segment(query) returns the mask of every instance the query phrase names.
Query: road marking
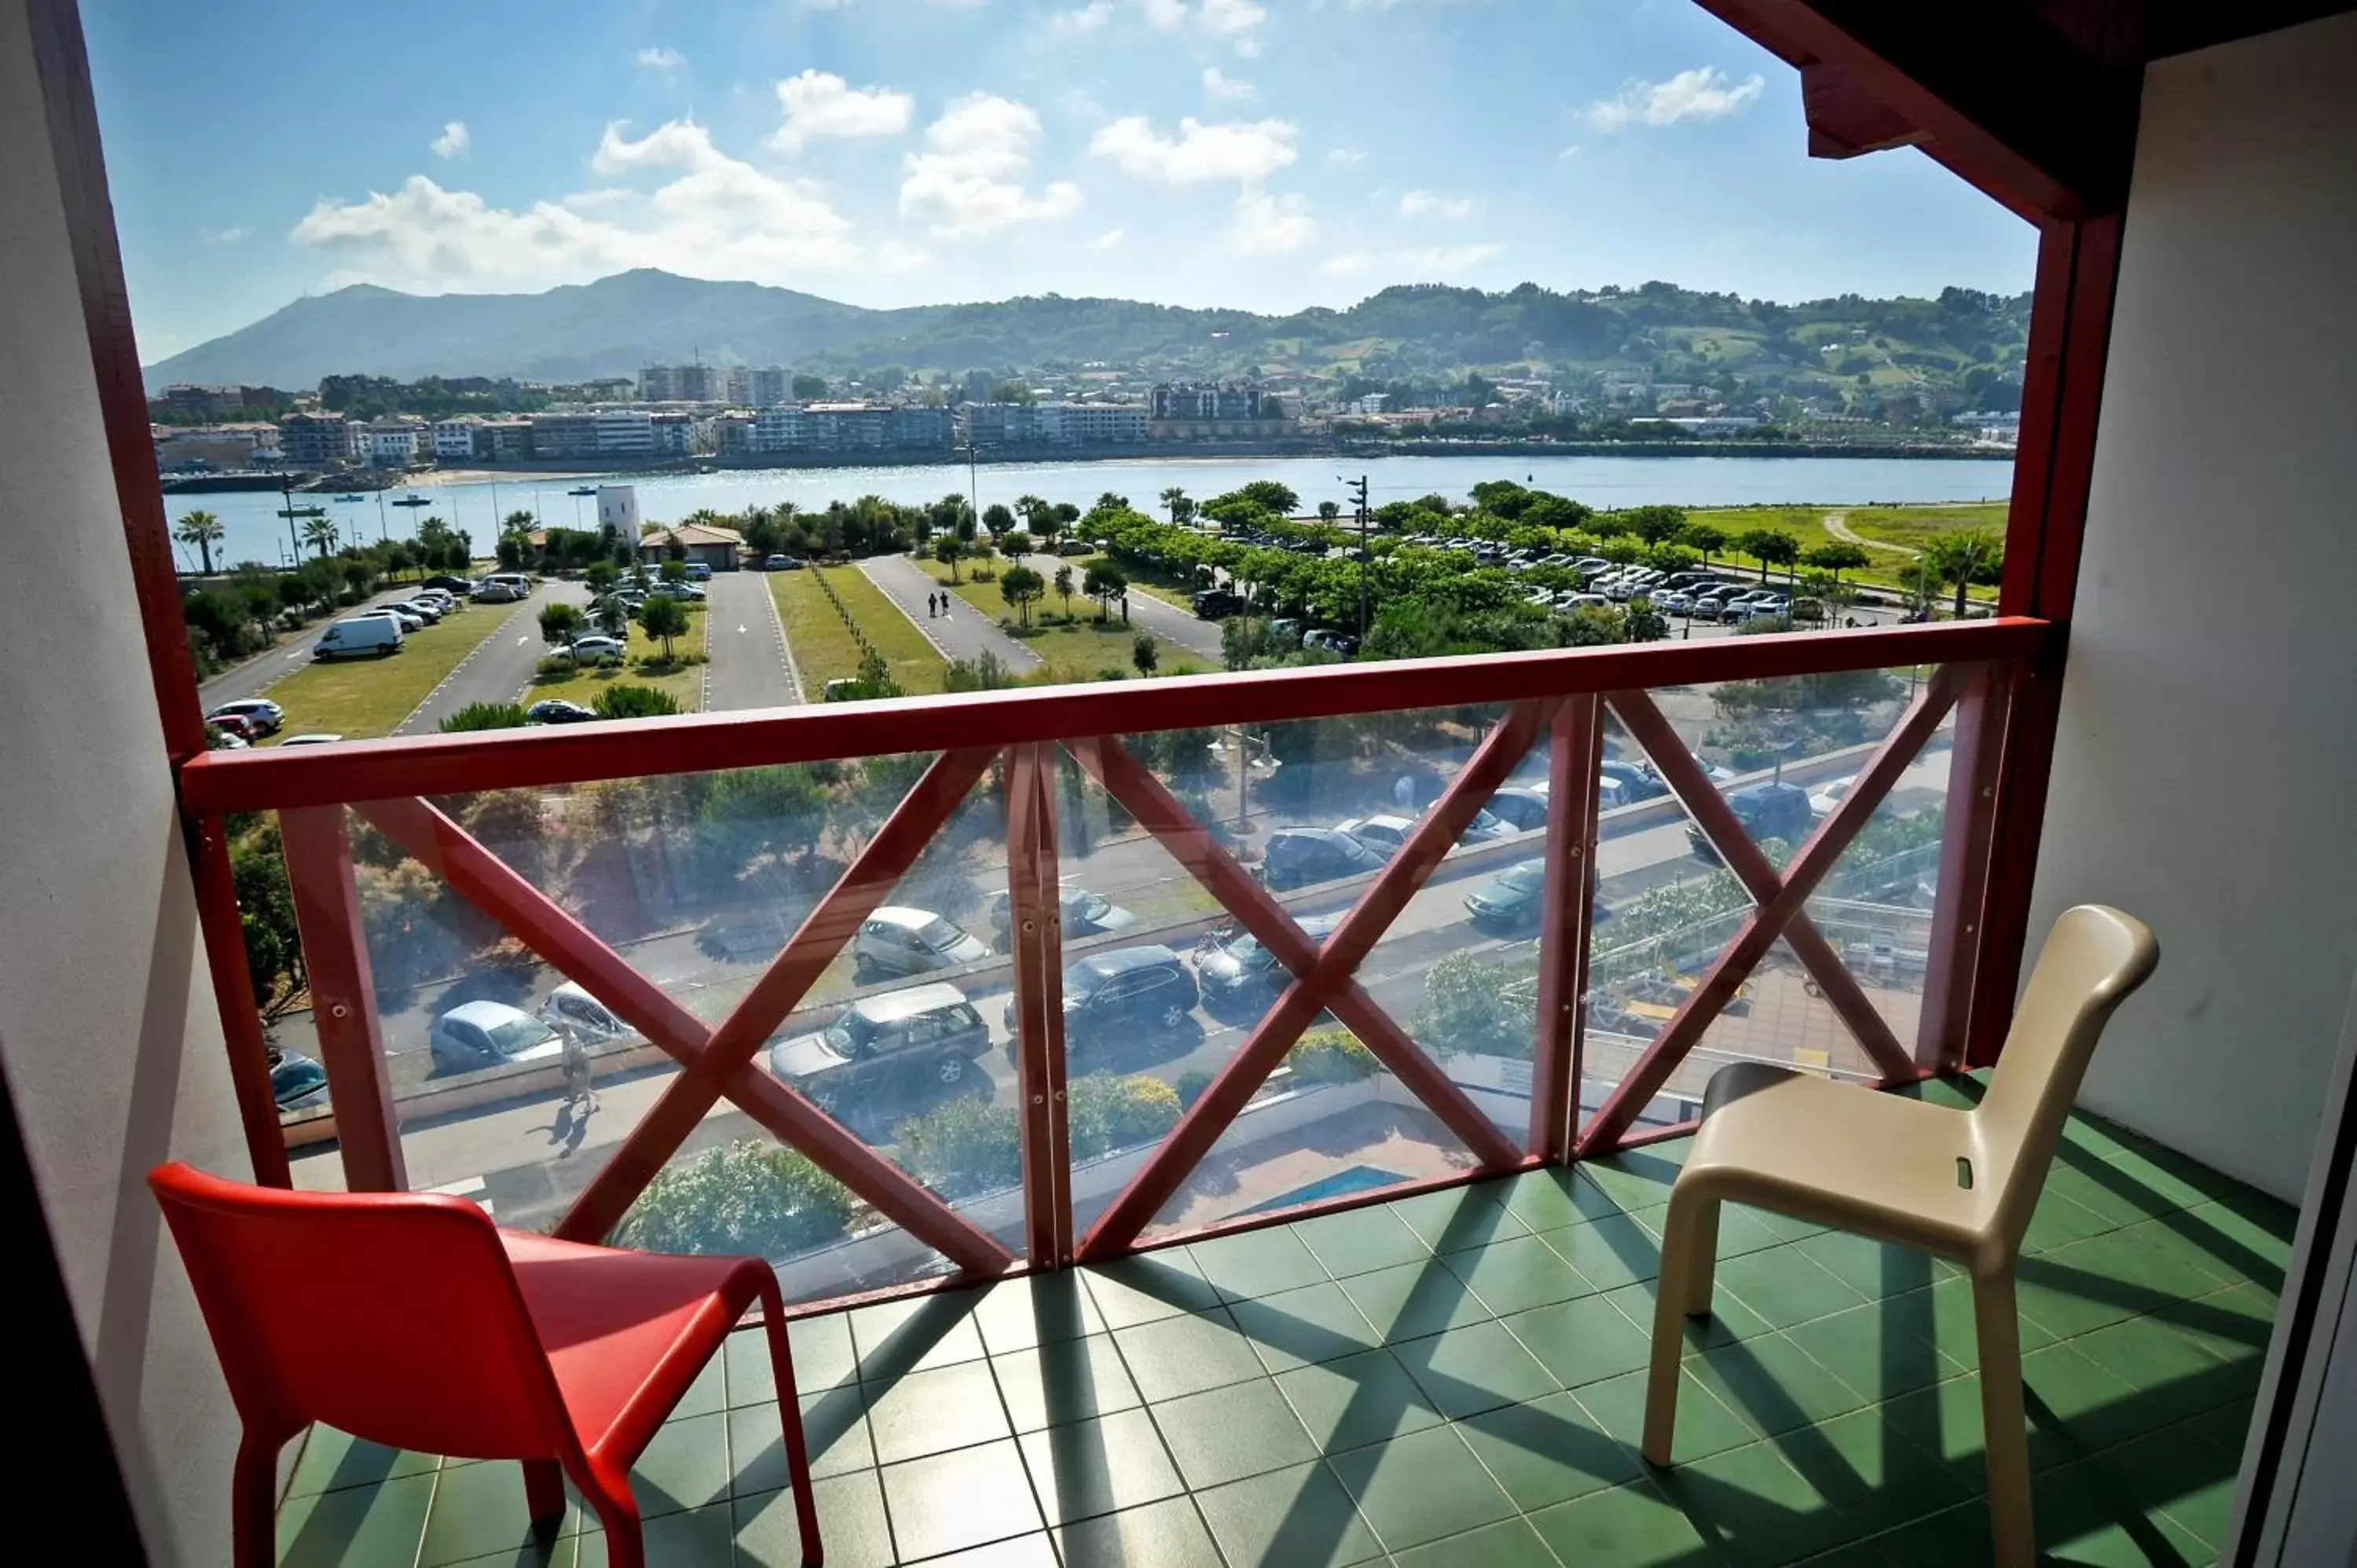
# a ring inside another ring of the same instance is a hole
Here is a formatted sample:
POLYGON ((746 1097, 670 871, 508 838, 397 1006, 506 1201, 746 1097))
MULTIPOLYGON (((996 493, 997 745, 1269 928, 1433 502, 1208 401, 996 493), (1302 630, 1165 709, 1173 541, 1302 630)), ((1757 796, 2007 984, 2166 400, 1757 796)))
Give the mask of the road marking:
POLYGON ((739 635, 745 635, 748 629, 746 626, 740 623, 736 629, 739 635))
POLYGON ((487 1179, 481 1176, 475 1176, 440 1186, 424 1189, 434 1194, 452 1196, 473 1200, 488 1216, 494 1212, 494 1203, 485 1195, 487 1188, 487 1179))

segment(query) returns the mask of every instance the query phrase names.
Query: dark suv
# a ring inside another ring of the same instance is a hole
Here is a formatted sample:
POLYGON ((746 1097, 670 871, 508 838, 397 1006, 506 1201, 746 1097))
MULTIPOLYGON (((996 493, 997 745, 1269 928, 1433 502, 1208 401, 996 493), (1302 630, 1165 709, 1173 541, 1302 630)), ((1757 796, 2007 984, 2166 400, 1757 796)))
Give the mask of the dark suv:
MULTIPOLYGON (((1816 821, 1805 789, 1794 784, 1765 782, 1739 789, 1725 796, 1727 804, 1753 843, 1779 838, 1796 849, 1808 836, 1816 821)), ((1698 826, 1690 822, 1686 827, 1690 846, 1697 856, 1715 865, 1722 857, 1698 826)))
MULTIPOLYGON (((1205 1008, 1216 1016, 1231 1021, 1263 1015, 1282 989, 1295 978, 1255 937, 1237 929, 1205 940, 1196 954, 1198 976, 1205 1008)), ((1313 942, 1321 944, 1340 923, 1339 915, 1303 918, 1298 924, 1313 942)))
MULTIPOLYGON (((1073 1058, 1116 1049, 1146 1036, 1174 1033, 1186 1025, 1200 996, 1193 975, 1170 948, 1154 945, 1092 952, 1069 965, 1062 973, 1062 999, 1066 1049, 1073 1058)), ((1010 1055, 1015 1051, 1018 1020, 1016 1000, 1010 998, 1005 1009, 1010 1055)))
POLYGON ((1279 891, 1380 869, 1385 858, 1351 834, 1332 828, 1298 827, 1279 829, 1270 836, 1260 870, 1261 878, 1267 887, 1279 891))
POLYGON ((1243 613, 1247 607, 1242 596, 1229 590, 1211 589, 1195 592, 1191 598, 1192 612, 1201 619, 1217 619, 1243 613))

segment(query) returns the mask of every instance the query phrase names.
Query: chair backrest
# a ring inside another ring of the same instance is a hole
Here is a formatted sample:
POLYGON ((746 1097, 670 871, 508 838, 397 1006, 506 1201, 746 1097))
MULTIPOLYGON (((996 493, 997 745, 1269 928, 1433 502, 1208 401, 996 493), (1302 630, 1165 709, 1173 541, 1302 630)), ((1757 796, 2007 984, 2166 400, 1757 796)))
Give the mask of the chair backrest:
POLYGON ((2158 960, 2157 941, 2142 921, 2109 907, 2084 904, 2064 911, 2050 934, 2018 1009, 1985 1097, 1973 1113, 1982 1165, 1974 1180, 1999 1187, 1996 1219, 2000 1231, 2017 1245, 2028 1227, 2052 1155, 2093 1052, 2115 1007, 2147 980, 2158 960))
POLYGON ((445 1195, 288 1192, 231 1183, 173 1162, 148 1176, 188 1272, 234 1401, 247 1423, 283 1435, 313 1420, 390 1446, 476 1458, 559 1455, 574 1441, 554 1376, 495 1228, 479 1207, 445 1195))

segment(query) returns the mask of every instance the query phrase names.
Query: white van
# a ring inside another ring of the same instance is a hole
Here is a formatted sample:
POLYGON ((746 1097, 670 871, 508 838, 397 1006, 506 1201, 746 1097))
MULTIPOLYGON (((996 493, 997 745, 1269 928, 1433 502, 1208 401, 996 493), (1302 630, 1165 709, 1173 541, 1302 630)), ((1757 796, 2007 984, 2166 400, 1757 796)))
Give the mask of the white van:
POLYGON ((404 634, 397 621, 381 614, 340 619, 332 623, 316 645, 315 657, 321 660, 368 656, 383 657, 398 651, 403 647, 404 634))

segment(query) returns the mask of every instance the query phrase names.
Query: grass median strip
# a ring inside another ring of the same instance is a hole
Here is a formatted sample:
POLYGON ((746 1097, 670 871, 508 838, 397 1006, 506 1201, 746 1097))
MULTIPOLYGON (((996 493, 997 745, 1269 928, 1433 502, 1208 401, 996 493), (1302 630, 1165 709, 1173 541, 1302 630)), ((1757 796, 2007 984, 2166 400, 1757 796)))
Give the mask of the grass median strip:
MULTIPOLYGON (((1824 527, 1824 517, 1840 516, 1848 529, 1868 542, 1869 566, 1846 573, 1844 580, 1901 588, 1911 558, 1895 550, 1873 549, 1875 542, 1918 550, 1935 536, 1953 532, 2005 532, 2007 506, 2001 502, 1865 507, 1803 506, 1760 506, 1689 510, 1689 521, 1715 526, 1727 536, 1729 548, 1713 553, 1712 564, 1757 575, 1760 563, 1731 547, 1743 533, 1758 528, 1791 533, 1803 553, 1843 541, 1824 527)), ((1786 568, 1770 568, 1770 585, 1787 585, 1786 568)))
POLYGON ((501 629, 511 611, 506 607, 477 607, 406 635, 400 651, 386 657, 322 662, 316 660, 269 687, 267 694, 286 711, 279 738, 303 733, 334 733, 352 739, 383 736, 408 717, 477 647, 501 629))
MULTIPOLYGON (((1094 605, 1077 592, 1082 573, 1076 566, 1072 617, 1064 621, 1060 597, 1051 591, 1033 607, 1030 626, 1002 625, 1000 629, 1039 658, 1049 678, 1060 683, 1097 680, 1106 670, 1132 675, 1135 639, 1145 628, 1123 623, 1117 615, 1102 625, 1096 620, 1094 605)), ((1014 614, 999 589, 998 581, 950 583, 948 568, 935 562, 922 564, 931 576, 995 624, 1014 614)), ((1158 672, 1169 672, 1184 665, 1200 670, 1206 661, 1192 650, 1155 635, 1158 672)))
POLYGON ((818 579, 823 570, 870 644, 884 657, 894 680, 909 694, 939 693, 943 684, 943 660, 901 611, 855 566, 770 573, 769 581, 809 699, 821 701, 827 681, 856 677, 861 651, 818 579))
MULTIPOLYGON (((554 698, 589 705, 602 689, 617 683, 652 687, 674 696, 685 712, 701 711, 705 665, 701 662, 686 663, 676 670, 662 670, 662 639, 651 637, 634 621, 628 628, 627 665, 590 665, 559 674, 535 675, 519 699, 527 704, 554 698), (651 659, 662 672, 651 673, 639 667, 651 659)), ((692 613, 690 631, 673 639, 675 651, 682 656, 703 651, 705 626, 700 607, 692 613)))

